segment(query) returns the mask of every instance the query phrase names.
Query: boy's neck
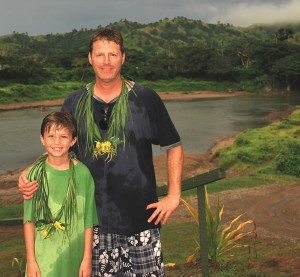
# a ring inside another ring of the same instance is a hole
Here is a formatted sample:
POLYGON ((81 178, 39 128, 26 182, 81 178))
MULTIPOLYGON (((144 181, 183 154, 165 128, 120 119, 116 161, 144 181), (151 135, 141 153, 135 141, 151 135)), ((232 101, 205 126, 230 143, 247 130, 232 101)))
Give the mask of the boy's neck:
POLYGON ((69 165, 70 161, 69 155, 61 157, 49 156, 47 157, 46 162, 51 166, 56 169, 61 170, 65 170, 69 169, 69 165))

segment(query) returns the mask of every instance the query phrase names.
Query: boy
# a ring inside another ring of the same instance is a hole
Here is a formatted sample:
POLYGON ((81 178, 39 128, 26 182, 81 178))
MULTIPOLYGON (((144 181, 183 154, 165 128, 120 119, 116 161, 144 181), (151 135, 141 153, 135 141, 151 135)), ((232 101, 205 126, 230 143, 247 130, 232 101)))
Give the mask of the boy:
POLYGON ((68 149, 75 144, 77 139, 77 131, 76 122, 71 114, 62 112, 52 112, 44 118, 41 127, 41 141, 47 152, 38 159, 28 172, 28 179, 33 180, 38 180, 38 189, 35 193, 33 199, 24 201, 24 231, 27 261, 26 276, 43 277, 71 276, 90 277, 92 269, 92 248, 93 226, 98 224, 94 196, 94 181, 89 171, 85 165, 72 157, 68 149))

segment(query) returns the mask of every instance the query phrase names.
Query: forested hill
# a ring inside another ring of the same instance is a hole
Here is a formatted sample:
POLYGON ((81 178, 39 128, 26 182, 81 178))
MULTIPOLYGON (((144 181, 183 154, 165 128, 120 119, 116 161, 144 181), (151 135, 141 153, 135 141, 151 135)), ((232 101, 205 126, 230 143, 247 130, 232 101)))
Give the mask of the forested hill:
POLYGON ((14 33, 10 35, 0 36, 0 87, 10 82, 31 83, 43 83, 50 78, 60 80, 81 80, 91 75, 86 72, 90 70, 87 63, 88 44, 91 34, 101 27, 106 27, 116 29, 122 32, 125 42, 127 61, 124 69, 127 75, 134 78, 154 80, 181 77, 216 80, 225 80, 241 83, 251 79, 258 87, 267 86, 290 89, 299 89, 300 81, 300 24, 272 25, 254 25, 247 28, 243 28, 222 23, 214 24, 208 24, 199 20, 193 20, 182 17, 171 19, 166 18, 155 23, 143 24, 123 20, 93 29, 84 28, 67 33, 30 36, 25 33, 14 33))

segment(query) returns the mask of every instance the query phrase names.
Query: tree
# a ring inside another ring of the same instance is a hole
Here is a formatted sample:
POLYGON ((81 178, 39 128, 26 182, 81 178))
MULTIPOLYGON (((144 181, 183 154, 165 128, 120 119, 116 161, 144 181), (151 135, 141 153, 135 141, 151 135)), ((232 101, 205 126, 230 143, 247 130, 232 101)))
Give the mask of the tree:
POLYGON ((214 52, 211 56, 209 60, 208 68, 206 70, 207 75, 213 79, 216 79, 220 81, 223 80, 232 80, 234 77, 234 69, 230 62, 230 59, 227 57, 225 57, 220 54, 216 52, 214 52))
POLYGON ((294 33, 293 32, 291 29, 287 28, 281 28, 275 33, 276 41, 276 42, 280 41, 284 41, 290 39, 288 38, 293 38, 294 33))
POLYGON ((283 81, 285 84, 286 92, 290 92, 294 85, 298 85, 298 90, 300 87, 300 56, 299 52, 294 54, 288 55, 281 58, 274 62, 274 63, 271 68, 271 72, 282 85, 283 81))

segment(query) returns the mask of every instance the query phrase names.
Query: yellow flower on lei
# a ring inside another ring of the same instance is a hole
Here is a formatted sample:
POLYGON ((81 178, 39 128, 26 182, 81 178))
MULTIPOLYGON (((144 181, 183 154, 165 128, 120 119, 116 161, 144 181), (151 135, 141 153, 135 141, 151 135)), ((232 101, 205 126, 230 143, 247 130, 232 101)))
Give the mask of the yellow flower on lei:
POLYGON ((65 230, 65 226, 63 225, 64 224, 59 221, 55 221, 53 225, 54 226, 56 230, 65 230))
POLYGON ((42 229, 41 231, 41 235, 45 238, 48 236, 49 230, 47 229, 42 229))
POLYGON ((53 236, 55 232, 60 231, 58 230, 65 231, 65 224, 57 220, 49 224, 44 224, 37 229, 40 230, 40 233, 44 239, 45 239, 49 238, 53 236))
POLYGON ((110 141, 106 141, 102 142, 97 141, 96 144, 96 149, 97 153, 99 153, 101 155, 110 153, 112 147, 112 143, 110 141))
POLYGON ((120 142, 119 141, 121 140, 117 139, 115 140, 112 141, 112 142, 108 140, 104 141, 96 141, 95 147, 94 150, 93 155, 96 159, 100 155, 107 155, 107 160, 110 161, 117 153, 117 146, 120 142))

